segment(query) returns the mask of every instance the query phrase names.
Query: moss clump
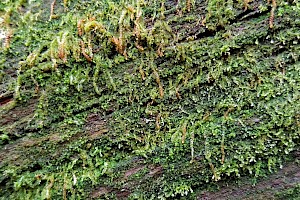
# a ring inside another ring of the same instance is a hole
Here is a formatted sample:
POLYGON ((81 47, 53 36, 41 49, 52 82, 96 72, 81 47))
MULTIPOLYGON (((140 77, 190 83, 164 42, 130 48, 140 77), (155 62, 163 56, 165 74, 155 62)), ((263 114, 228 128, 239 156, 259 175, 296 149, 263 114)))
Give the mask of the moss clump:
POLYGON ((1 141, 0 184, 0 197, 12 199, 85 199, 90 198, 171 199, 183 196, 194 198, 193 190, 215 182, 245 175, 257 177, 278 169, 287 155, 299 145, 300 96, 299 29, 299 3, 277 1, 275 6, 266 1, 181 1, 177 2, 157 0, 117 1, 12 1, 0 2, 0 13, 4 30, 11 35, 2 41, 2 50, 0 54, 1 85, 0 136, 1 141), (273 19, 270 28, 270 14, 273 19))
POLYGON ((300 189, 300 185, 299 184, 294 187, 287 189, 281 191, 276 194, 276 197, 279 199, 295 199, 293 200, 299 199, 300 194, 299 193, 300 189))

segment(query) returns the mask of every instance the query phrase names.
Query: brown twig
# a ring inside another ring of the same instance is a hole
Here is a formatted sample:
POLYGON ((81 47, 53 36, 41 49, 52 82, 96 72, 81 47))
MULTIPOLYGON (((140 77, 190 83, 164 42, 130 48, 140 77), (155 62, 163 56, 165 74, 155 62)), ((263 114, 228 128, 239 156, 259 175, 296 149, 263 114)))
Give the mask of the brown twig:
POLYGON ((155 70, 153 70, 153 73, 155 77, 157 83, 159 87, 159 89, 160 97, 163 98, 164 94, 163 86, 162 86, 159 76, 158 72, 155 70))
POLYGON ((157 50, 157 54, 159 57, 163 57, 164 55, 162 49, 162 45, 159 45, 159 46, 157 50))
POLYGON ((193 132, 191 134, 190 144, 191 152, 191 159, 190 163, 193 163, 194 161, 194 142, 195 136, 193 132))
POLYGON ((78 19, 77 25, 78 35, 81 36, 82 36, 82 34, 83 22, 86 20, 81 19, 79 21, 78 19))
POLYGON ((188 12, 192 11, 191 10, 191 0, 186 0, 186 7, 188 12))
POLYGON ((269 20, 269 27, 272 29, 274 26, 274 22, 275 10, 277 6, 276 1, 277 0, 272 0, 272 7, 269 20))
POLYGON ((54 177, 50 177, 49 181, 51 182, 46 186, 46 199, 51 199, 50 190, 53 186, 54 184, 54 177))
POLYGON ((139 67, 139 71, 141 75, 143 82, 145 79, 145 73, 143 69, 141 68, 143 67, 139 67))
POLYGON ((143 50, 144 52, 144 48, 140 45, 139 46, 138 42, 136 42, 135 45, 138 50, 142 52, 143 50))
POLYGON ((4 44, 4 46, 7 50, 10 46, 10 42, 13 35, 13 31, 11 30, 10 29, 5 38, 4 44))
POLYGON ((64 10, 65 11, 67 11, 67 8, 68 0, 63 0, 64 10))
POLYGON ((117 52, 118 52, 123 55, 126 56, 126 54, 122 39, 121 37, 118 38, 113 36, 111 39, 111 41, 116 47, 117 52))
POLYGON ((159 130, 160 128, 160 122, 161 114, 159 113, 156 117, 156 129, 159 130))
POLYGON ((86 54, 85 50, 85 46, 83 41, 81 39, 80 43, 81 47, 81 52, 88 62, 92 62, 92 58, 87 54, 86 54))
POLYGON ((65 63, 67 62, 67 58, 65 50, 66 46, 65 48, 65 38, 62 38, 62 41, 58 42, 59 45, 58 50, 58 57, 65 63))
POLYGON ((179 86, 175 88, 175 92, 177 99, 181 99, 180 92, 179 94, 179 89, 180 87, 179 86))
POLYGON ((228 118, 228 114, 235 109, 233 107, 229 107, 227 111, 224 113, 224 117, 227 119, 228 118))
POLYGON ((223 133, 221 144, 221 152, 222 156, 221 160, 221 164, 224 164, 225 158, 225 148, 224 143, 225 137, 223 133))
POLYGON ((185 121, 182 126, 182 136, 181 140, 182 144, 185 142, 187 129, 187 124, 185 121))
POLYGON ((210 162, 209 161, 209 165, 213 173, 215 181, 216 180, 217 181, 218 180, 217 175, 215 171, 214 165, 210 162))
POLYGON ((52 4, 51 2, 50 16, 49 20, 51 21, 52 17, 53 19, 55 15, 54 14, 54 9, 56 1, 57 0, 53 0, 52 4))
POLYGON ((202 120, 204 121, 208 120, 209 116, 210 118, 211 112, 206 112, 206 113, 203 118, 202 120))

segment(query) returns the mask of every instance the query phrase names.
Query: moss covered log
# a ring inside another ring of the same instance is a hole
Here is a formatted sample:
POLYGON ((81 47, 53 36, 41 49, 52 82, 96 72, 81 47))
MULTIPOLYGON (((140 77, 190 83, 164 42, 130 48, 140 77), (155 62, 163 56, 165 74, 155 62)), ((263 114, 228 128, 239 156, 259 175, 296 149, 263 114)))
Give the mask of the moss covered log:
POLYGON ((289 154, 299 147, 300 139, 300 2, 276 0, 269 1, 245 0, 232 1, 214 0, 114 0, 3 0, 0 4, 0 84, 0 199, 197 199, 197 191, 211 186, 218 182, 237 179, 242 176, 257 178, 273 172, 280 168, 289 154))

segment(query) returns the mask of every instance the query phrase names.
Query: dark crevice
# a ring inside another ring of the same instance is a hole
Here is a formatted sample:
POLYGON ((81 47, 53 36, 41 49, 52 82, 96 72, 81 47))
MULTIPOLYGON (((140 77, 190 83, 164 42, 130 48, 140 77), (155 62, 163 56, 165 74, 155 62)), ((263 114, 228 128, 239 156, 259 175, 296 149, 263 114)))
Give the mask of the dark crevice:
POLYGON ((238 15, 236 18, 237 19, 236 22, 240 21, 244 21, 250 19, 248 18, 254 19, 252 18, 257 18, 270 12, 271 8, 269 6, 269 9, 261 12, 259 9, 252 10, 248 10, 238 15))
POLYGON ((12 101, 13 99, 13 94, 11 93, 6 94, 0 95, 0 106, 2 106, 12 101))

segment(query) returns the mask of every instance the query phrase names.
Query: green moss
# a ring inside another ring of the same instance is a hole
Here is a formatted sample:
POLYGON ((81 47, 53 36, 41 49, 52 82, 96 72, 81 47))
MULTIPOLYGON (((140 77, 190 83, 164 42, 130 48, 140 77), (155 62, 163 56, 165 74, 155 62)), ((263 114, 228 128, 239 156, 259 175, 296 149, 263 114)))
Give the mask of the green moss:
POLYGON ((294 187, 287 189, 284 190, 279 192, 276 194, 276 198, 281 199, 292 199, 294 200, 299 199, 299 192, 300 186, 299 184, 294 187))
POLYGON ((279 168, 286 156, 299 145, 299 74, 299 4, 278 2, 273 29, 269 27, 269 15, 267 2, 251 1, 246 5, 244 1, 190 1, 191 9, 183 0, 177 5, 170 1, 73 1, 55 2, 53 17, 49 21, 51 2, 39 0, 35 1, 5 1, 0 4, 0 15, 4 20, 5 30, 13 30, 9 48, 2 47, 0 55, 0 68, 1 92, 13 94, 15 103, 1 108, 1 153, 9 149, 0 165, 1 179, 0 197, 12 199, 65 199, 108 198, 153 199, 194 198, 193 191, 218 181, 248 175, 256 178, 279 168), (128 180, 124 174, 132 174, 128 180), (143 169, 134 173, 132 169, 143 169), (22 107, 29 108, 25 112, 22 107))

